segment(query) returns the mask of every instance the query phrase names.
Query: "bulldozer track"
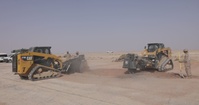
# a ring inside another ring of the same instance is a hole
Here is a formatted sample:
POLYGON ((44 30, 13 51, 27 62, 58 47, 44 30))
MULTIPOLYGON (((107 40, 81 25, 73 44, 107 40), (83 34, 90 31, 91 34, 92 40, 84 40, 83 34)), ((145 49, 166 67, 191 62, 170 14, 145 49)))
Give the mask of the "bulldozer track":
POLYGON ((160 63, 161 65, 159 67, 158 71, 165 71, 172 70, 174 65, 173 64, 172 60, 165 57, 165 59, 162 59, 164 60, 160 63), (167 65, 171 66, 168 68, 166 68, 167 65))
POLYGON ((61 76, 61 70, 55 69, 41 65, 36 65, 31 71, 28 76, 28 79, 34 81, 47 79, 56 78, 61 76), (42 69, 41 73, 35 73, 38 72, 40 69, 42 69), (43 69, 46 69, 45 73, 44 71, 43 73, 43 69))

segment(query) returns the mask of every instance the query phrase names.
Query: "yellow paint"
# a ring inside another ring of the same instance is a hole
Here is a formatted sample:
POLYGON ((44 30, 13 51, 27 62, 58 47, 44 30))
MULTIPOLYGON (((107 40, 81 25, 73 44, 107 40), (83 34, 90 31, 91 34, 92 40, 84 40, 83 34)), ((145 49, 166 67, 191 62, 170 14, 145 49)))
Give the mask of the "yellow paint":
POLYGON ((35 56, 45 57, 42 59, 46 59, 50 58, 58 62, 59 62, 60 66, 61 69, 62 67, 62 62, 60 58, 55 55, 51 54, 40 53, 36 52, 25 52, 27 53, 18 54, 17 57, 18 61, 17 59, 17 73, 20 75, 27 75, 32 69, 33 67, 34 69, 34 64, 33 59, 31 60, 24 60, 20 57, 25 56, 31 57, 33 58, 35 56))

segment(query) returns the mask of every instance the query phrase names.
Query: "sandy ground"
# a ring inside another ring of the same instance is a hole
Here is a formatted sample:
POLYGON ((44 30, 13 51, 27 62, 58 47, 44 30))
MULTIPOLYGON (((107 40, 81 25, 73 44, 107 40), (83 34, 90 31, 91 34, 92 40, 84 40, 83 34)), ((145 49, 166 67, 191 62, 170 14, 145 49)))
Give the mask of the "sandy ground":
MULTIPOLYGON (((14 75, 11 71, 11 64, 7 63, 0 63, 0 105, 66 105, 199 105, 199 52, 194 51, 190 53, 192 58, 192 70, 193 78, 187 78, 183 79, 178 76, 179 71, 179 62, 174 62, 175 66, 173 70, 165 72, 158 72, 154 70, 142 71, 135 74, 129 74, 126 72, 127 70, 122 68, 122 62, 111 62, 115 59, 123 53, 106 54, 108 53, 89 53, 85 54, 87 60, 90 68, 91 69, 82 73, 77 73, 69 75, 64 75, 59 78, 37 81, 33 82, 28 80, 21 80, 18 75, 14 75)), ((177 55, 177 52, 172 55, 177 55)))

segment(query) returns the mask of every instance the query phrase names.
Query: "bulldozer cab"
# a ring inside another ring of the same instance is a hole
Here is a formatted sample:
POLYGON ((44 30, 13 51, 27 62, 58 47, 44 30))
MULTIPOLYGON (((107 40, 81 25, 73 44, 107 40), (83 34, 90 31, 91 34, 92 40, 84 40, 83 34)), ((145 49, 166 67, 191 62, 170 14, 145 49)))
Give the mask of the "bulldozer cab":
POLYGON ((164 44, 160 43, 150 43, 149 42, 147 51, 149 52, 153 52, 157 50, 157 49, 161 49, 164 48, 164 44))
POLYGON ((171 57, 171 49, 169 47, 165 47, 163 43, 149 43, 147 49, 145 49, 144 53, 145 51, 144 55, 148 57, 150 57, 148 56, 158 57, 156 58, 160 60, 162 56, 171 57))
POLYGON ((145 48, 143 52, 142 51, 142 56, 148 57, 151 56, 152 57, 156 57, 158 53, 160 53, 164 48, 165 50, 164 44, 162 43, 149 43, 147 47, 145 45, 145 48))
POLYGON ((29 49, 30 52, 35 52, 47 54, 51 54, 51 49, 50 51, 51 47, 32 47, 30 48, 29 49))

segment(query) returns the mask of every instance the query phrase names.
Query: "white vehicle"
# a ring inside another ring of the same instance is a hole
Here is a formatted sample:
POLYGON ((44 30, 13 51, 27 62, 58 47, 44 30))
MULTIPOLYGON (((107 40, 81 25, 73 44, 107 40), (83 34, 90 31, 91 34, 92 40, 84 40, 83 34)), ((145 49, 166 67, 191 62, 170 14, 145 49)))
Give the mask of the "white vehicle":
POLYGON ((3 60, 5 60, 2 62, 10 63, 8 62, 12 62, 12 56, 15 54, 13 53, 11 54, 6 57, 5 56, 3 60))
POLYGON ((0 53, 0 62, 4 62, 4 58, 7 57, 7 53, 0 53))

